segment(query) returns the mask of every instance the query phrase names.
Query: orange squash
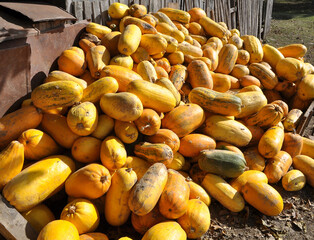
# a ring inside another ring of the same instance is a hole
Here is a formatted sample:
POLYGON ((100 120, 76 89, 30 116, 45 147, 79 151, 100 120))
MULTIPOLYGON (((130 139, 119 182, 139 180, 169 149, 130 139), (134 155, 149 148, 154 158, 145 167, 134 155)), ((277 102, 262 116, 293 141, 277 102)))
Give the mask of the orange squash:
POLYGON ((239 79, 240 83, 241 86, 244 87, 252 85, 257 85, 255 86, 261 87, 261 83, 259 79, 253 76, 249 75, 244 75, 246 76, 243 76, 239 79))
POLYGON ((132 187, 134 186, 137 180, 136 173, 130 168, 121 168, 116 171, 112 177, 112 185, 106 195, 105 204, 105 209, 104 211, 106 220, 110 225, 115 226, 120 226, 124 224, 128 219, 131 213, 131 211, 128 205, 128 201, 132 187))
POLYGON ((286 102, 285 102, 281 100, 276 100, 272 102, 271 103, 271 104, 275 104, 281 107, 283 111, 283 118, 286 118, 288 114, 289 110, 289 108, 286 102))
POLYGON ((264 131, 261 127, 255 126, 247 126, 247 127, 251 133, 252 134, 252 138, 248 145, 246 146, 256 146, 260 140, 264 133, 264 131))
POLYGON ((186 211, 188 206, 189 194, 189 187, 184 178, 181 174, 176 171, 172 169, 168 169, 168 179, 159 200, 159 210, 162 215, 169 219, 176 219, 183 215, 186 211))
POLYGON ((243 151, 244 156, 248 166, 249 170, 252 170, 263 171, 265 167, 265 160, 263 156, 259 153, 257 147, 250 147, 243 151))
POLYGON ((66 181, 65 186, 65 190, 68 195, 78 198, 82 198, 95 199, 100 197, 105 194, 108 190, 111 184, 111 176, 108 170, 102 165, 93 163, 81 168, 72 174, 66 181))
POLYGON ((284 138, 284 131, 283 127, 281 123, 277 125, 273 126, 266 131, 261 138, 258 144, 258 150, 261 155, 266 158, 271 158, 277 155, 279 152, 282 146, 284 138))
POLYGON ((180 140, 178 136, 172 130, 168 129, 159 129, 154 135, 150 136, 145 136, 145 140, 148 142, 155 143, 162 143, 166 144, 172 149, 173 153, 177 152, 179 150, 180 144, 180 140))
POLYGON ((21 134, 23 132, 28 129, 35 128, 39 125, 42 120, 42 114, 40 110, 33 106, 27 106, 10 113, 0 118, 0 149, 4 148, 13 140, 17 139, 21 134))
POLYGON ((132 213, 131 218, 131 222, 134 229, 139 233, 143 235, 147 230, 158 223, 166 221, 166 218, 160 213, 158 205, 156 205, 150 212, 145 215, 141 216, 137 215, 134 213, 132 213))
POLYGON ((201 200, 197 199, 192 199, 188 201, 188 206, 186 212, 182 216, 178 218, 178 222, 185 231, 187 233, 187 237, 190 238, 194 239, 199 238, 205 234, 208 230, 210 226, 210 213, 208 207, 201 200))
POLYGON ((124 167, 128 168, 132 168, 132 170, 136 173, 138 182, 141 179, 148 169, 152 164, 141 158, 140 158, 133 156, 128 156, 125 164, 124 167))
POLYGON ((92 77, 98 79, 100 78, 100 73, 103 68, 107 65, 109 64, 110 58, 110 53, 108 49, 104 46, 103 45, 99 45, 89 49, 86 54, 86 60, 92 77))
POLYGON ((181 89, 183 84, 187 78, 188 74, 187 73, 187 68, 184 66, 180 64, 178 64, 171 67, 171 71, 169 73, 169 78, 177 90, 179 90, 181 89))
POLYGON ((74 224, 68 221, 64 220, 54 220, 46 225, 40 232, 39 236, 38 236, 37 240, 63 240, 65 235, 68 237, 68 240, 80 240, 78 231, 74 224))
POLYGON ((189 171, 189 175, 192 179, 192 180, 198 184, 202 184, 201 183, 206 175, 208 173, 200 169, 199 165, 198 164, 198 163, 192 165, 189 171))
POLYGON ((284 57, 291 57, 295 58, 302 57, 306 54, 307 50, 306 46, 302 44, 290 44, 278 48, 278 50, 282 53, 284 57))
POLYGON ((284 175, 282 179, 282 184, 283 188, 287 191, 296 191, 300 190, 304 187, 306 182, 306 178, 304 174, 300 171, 296 169, 292 169, 294 170, 291 170, 284 175))
POLYGON ((123 121, 115 120, 114 129, 116 136, 124 143, 125 143, 129 144, 134 142, 137 140, 138 136, 139 135, 138 130, 134 123, 130 121, 127 122, 123 121))
POLYGON ((104 114, 100 114, 98 118, 98 123, 96 128, 92 134, 90 135, 97 138, 101 140, 102 140, 107 136, 108 136, 110 132, 114 129, 114 120, 110 117, 104 114))
POLYGON ((122 32, 116 31, 112 31, 112 32, 105 34, 103 38, 101 40, 101 44, 106 47, 109 51, 111 56, 115 56, 119 54, 118 48, 118 44, 121 33, 122 32))
POLYGON ((192 180, 189 176, 186 180, 188 184, 190 189, 190 193, 189 197, 190 201, 192 199, 198 199, 205 203, 207 207, 208 206, 209 206, 211 202, 211 198, 210 197, 203 187, 196 183, 192 181, 192 180))
POLYGON ((175 108, 171 111, 165 115, 165 116, 162 120, 162 127, 170 129, 178 135, 178 137, 182 137, 192 132, 196 129, 201 126, 205 119, 204 111, 200 106, 196 104, 190 103, 191 104, 186 104, 175 108))
POLYGON ((284 134, 284 140, 282 148, 282 150, 288 153, 292 158, 296 156, 301 154, 301 152, 303 145, 303 139, 299 134, 293 133, 289 133, 289 132, 284 134))
POLYGON ((140 143, 135 145, 134 150, 135 155, 146 160, 147 161, 151 163, 154 163, 158 162, 162 163, 166 165, 170 164, 173 158, 173 152, 171 148, 166 144, 160 143, 154 143, 154 144, 146 142, 142 142, 140 143))
POLYGON ((219 53, 219 56, 218 65, 215 71, 216 72, 222 73, 224 74, 228 74, 231 72, 235 65, 238 54, 238 52, 237 47, 232 44, 225 44, 222 48, 219 53))
POLYGON ((262 182, 248 182, 243 186, 242 191, 245 200, 251 205, 259 211, 264 214, 268 216, 274 216, 278 215, 282 212, 283 208, 283 201, 281 195, 271 186, 266 183, 262 182))
POLYGON ((91 232, 93 233, 89 233, 81 234, 80 236, 80 240, 109 240, 109 239, 106 234, 98 232, 91 232))
POLYGON ((45 83, 49 82, 58 81, 73 81, 77 83, 84 89, 87 87, 87 82, 85 80, 75 77, 72 75, 65 72, 60 71, 56 70, 51 72, 50 72, 46 79, 44 81, 45 83))
POLYGON ((72 223, 77 229, 80 235, 81 234, 89 232, 93 232, 98 226, 100 221, 99 214, 97 209, 93 203, 86 199, 80 199, 80 198, 74 200, 66 205, 63 209, 61 213, 60 218, 62 220, 66 220, 72 223))
POLYGON ((39 130, 35 129, 29 129, 25 131, 24 131, 18 139, 18 141, 24 145, 24 156, 26 159, 33 160, 39 160, 50 155, 52 155, 57 154, 60 150, 60 148, 54 140, 47 134, 39 130))
POLYGON ((234 76, 234 77, 239 79, 242 78, 242 77, 250 74, 249 68, 247 66, 239 64, 235 64, 235 65, 230 74, 230 75, 234 76))
POLYGON ((279 78, 285 79, 291 82, 294 82, 302 79, 305 74, 305 72, 304 63, 301 61, 297 59, 289 57, 285 58, 284 58, 279 61, 276 66, 276 72, 279 78))
POLYGON ((314 78, 314 74, 308 74, 303 77, 298 85, 297 94, 297 95, 301 100, 308 101, 314 99, 314 93, 313 95, 314 89, 314 83, 313 85, 314 78))
POLYGON ((70 149, 75 141, 75 140, 79 138, 80 136, 71 131, 67 123, 67 118, 61 115, 53 114, 48 114, 44 113, 43 116, 41 124, 42 129, 46 132, 60 145, 65 148, 66 148, 70 149))
POLYGON ((213 84, 211 75, 207 66, 203 61, 199 60, 193 60, 188 66, 187 70, 189 75, 189 81, 193 88, 198 87, 203 87, 211 89, 213 88, 213 84))
POLYGON ((138 129, 142 134, 151 136, 152 135, 156 134, 157 132, 160 128, 161 124, 161 120, 157 112, 151 109, 144 109, 142 114, 138 119, 134 121, 135 124, 138 129))
POLYGON ((143 240, 145 240, 164 239, 165 236, 170 239, 182 240, 186 240, 187 239, 187 235, 186 233, 179 224, 175 221, 166 221, 157 224, 151 227, 144 235, 142 239, 143 240))
POLYGON ((85 163, 89 163, 96 162, 100 160, 100 154, 101 140, 91 136, 84 136, 86 137, 81 137, 75 140, 71 148, 71 153, 74 159, 79 162, 85 163))
POLYGON ((298 155, 293 158, 293 165, 294 169, 298 169, 299 170, 306 176, 306 180, 309 185, 313 187, 314 187, 314 159, 308 156, 304 155, 298 155))
POLYGON ((64 51, 62 53, 58 59, 58 66, 61 71, 68 73, 74 76, 79 76, 83 74, 85 70, 87 65, 85 59, 85 55, 83 50, 77 47, 71 47, 71 48, 64 51))
POLYGON ((247 51, 243 49, 239 49, 241 50, 238 50, 238 56, 236 62, 238 64, 240 64, 245 65, 249 63, 250 59, 250 53, 247 51))
POLYGON ((268 183, 268 180, 266 175, 262 172, 258 170, 250 170, 243 172, 241 175, 236 178, 235 178, 230 181, 230 185, 235 189, 240 192, 241 192, 244 185, 248 182, 261 182, 268 183))
POLYGON ((250 64, 249 69, 251 74, 260 80, 261 84, 267 89, 273 89, 278 83, 278 79, 276 75, 272 70, 268 68, 264 65, 260 63, 252 63, 254 64, 250 64))
POLYGON ((249 62, 252 63, 257 63, 262 61, 263 57, 263 50, 262 45, 259 39, 256 37, 252 35, 245 35, 241 37, 243 41, 243 49, 249 52, 250 56, 250 58, 249 62))
POLYGON ((151 166, 143 176, 135 185, 131 191, 128 202, 129 207, 133 213, 138 214, 136 215, 142 216, 148 214, 155 207, 166 184, 168 176, 168 171, 164 164, 160 163, 156 163, 151 166))
POLYGON ((292 159, 291 157, 288 153, 284 151, 281 151, 273 157, 269 159, 268 160, 267 164, 264 170, 264 172, 266 175, 268 179, 269 183, 276 183, 286 174, 292 163, 292 159))
POLYGON ((216 144, 215 140, 208 136, 201 134, 192 134, 192 133, 187 135, 180 139, 180 145, 179 152, 185 157, 194 157, 198 155, 201 150, 210 149, 214 149, 216 148, 216 144))

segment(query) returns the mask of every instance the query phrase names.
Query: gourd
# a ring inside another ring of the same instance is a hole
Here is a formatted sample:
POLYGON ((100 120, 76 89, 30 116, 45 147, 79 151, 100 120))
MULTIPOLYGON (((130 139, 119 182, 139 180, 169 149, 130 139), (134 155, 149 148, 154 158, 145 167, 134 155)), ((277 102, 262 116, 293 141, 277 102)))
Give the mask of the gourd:
POLYGON ((77 229, 74 224, 68 221, 64 220, 54 220, 46 225, 40 232, 39 236, 38 236, 37 240, 64 240, 64 236, 68 236, 67 237, 68 240, 80 240, 79 234, 77 229))

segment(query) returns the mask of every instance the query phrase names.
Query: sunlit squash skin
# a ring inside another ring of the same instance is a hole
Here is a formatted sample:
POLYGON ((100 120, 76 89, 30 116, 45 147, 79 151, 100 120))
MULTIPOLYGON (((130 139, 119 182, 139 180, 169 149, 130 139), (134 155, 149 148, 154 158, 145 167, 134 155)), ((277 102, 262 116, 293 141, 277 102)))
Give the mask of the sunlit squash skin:
POLYGON ((133 156, 128 156, 125 164, 124 167, 128 168, 132 168, 132 170, 136 173, 137 177, 137 181, 139 181, 143 176, 152 164, 141 158, 133 156))
POLYGON ((98 227, 100 220, 99 214, 97 209, 95 205, 90 201, 86 199, 80 198, 79 198, 72 201, 65 206, 62 211, 60 215, 60 219, 62 220, 66 220, 74 224, 80 234, 86 233, 89 232, 93 232, 98 227))
POLYGON ((308 157, 314 158, 314 140, 304 137, 302 137, 303 141, 303 145, 301 150, 301 154, 303 155, 310 156, 308 157))
POLYGON ((112 183, 110 188, 106 195, 105 204, 105 209, 104 211, 106 220, 110 225, 115 226, 120 226, 124 224, 128 219, 131 213, 131 211, 128 205, 128 201, 131 190, 137 181, 137 177, 135 172, 130 168, 121 168, 115 172, 112 178, 112 183))
POLYGON ((57 192, 63 187, 65 182, 68 177, 75 169, 75 165, 72 159, 66 156, 62 155, 54 155, 46 158, 33 164, 21 172, 17 175, 7 184, 3 190, 3 194, 6 199, 20 212, 28 210, 32 208, 46 199, 57 192))
POLYGON ((243 35, 245 36, 241 36, 241 37, 243 41, 243 49, 249 52, 250 54, 250 58, 249 62, 252 63, 261 62, 263 58, 263 50, 262 45, 259 39, 256 37, 252 35, 243 35))
POLYGON ((192 199, 198 199, 202 201, 208 206, 209 206, 211 202, 211 198, 202 186, 194 182, 193 181, 189 176, 186 180, 188 184, 190 189, 190 193, 189 197, 190 201, 192 199))
POLYGON ((139 132, 134 122, 129 121, 127 122, 123 121, 115 120, 114 130, 116 135, 123 143, 130 144, 136 141, 138 137, 139 133, 139 132))
POLYGON ((283 201, 281 195, 271 186, 266 183, 262 182, 257 182, 253 181, 255 182, 248 182, 243 186, 242 191, 245 200, 251 205, 259 211, 264 214, 268 216, 274 216, 278 215, 282 212, 283 208, 283 201))
POLYGON ((242 102, 241 108, 241 112, 239 114, 235 115, 237 118, 241 118, 246 117, 257 112, 264 106, 267 104, 267 99, 265 95, 261 92, 254 91, 252 92, 244 92, 236 94, 236 96, 240 98, 242 102))
POLYGON ((190 238, 195 239, 200 237, 204 235, 208 230, 210 226, 210 220, 211 222, 210 214, 209 210, 205 203, 204 203, 199 199, 192 199, 188 201, 188 206, 186 212, 182 216, 178 218, 178 222, 185 231, 187 233, 187 237, 190 238))
POLYGON ((290 57, 297 58, 302 57, 306 54, 307 50, 307 47, 305 45, 301 44, 290 44, 288 45, 287 45, 277 48, 283 55, 285 57, 290 57))
POLYGON ((235 178, 230 181, 230 185, 235 189, 240 192, 241 192, 244 185, 248 182, 254 181, 268 183, 268 179, 266 175, 262 172, 257 170, 250 170, 243 172, 241 175, 236 178, 235 178))
POLYGON ((264 44, 263 47, 263 61, 269 63, 272 68, 275 69, 278 62, 285 57, 278 49, 268 44, 264 44))
POLYGON ((67 240, 80 240, 78 231, 74 224, 68 221, 64 220, 54 220, 46 225, 41 231, 37 239, 38 240, 62 240, 66 239, 63 237, 67 236, 67 240))
POLYGON ((161 120, 159 114, 155 111, 151 109, 144 109, 142 115, 136 120, 134 122, 137 128, 142 134, 151 136, 152 135, 156 134, 159 129, 160 129, 161 125, 161 120))
POLYGON ((5 148, 12 140, 16 140, 24 131, 31 128, 35 128, 41 123, 43 115, 40 110, 33 106, 27 106, 6 115, 0 118, 0 149, 5 148))
POLYGON ((2 190, 5 185, 22 170, 24 162, 24 145, 19 142, 14 140, 3 150, 0 153, 0 190, 2 190))
POLYGON ((309 185, 313 187, 314 187, 314 159, 308 156, 304 155, 298 155, 293 158, 293 165, 294 169, 298 169, 299 170, 306 176, 306 180, 309 185))
POLYGON ((296 109, 291 109, 287 115, 284 121, 283 120, 283 125, 286 131, 292 131, 296 129, 298 122, 299 124, 300 118, 303 113, 300 109, 298 109, 294 108, 296 109))
POLYGON ((297 96, 302 100, 310 100, 314 99, 314 78, 314 74, 306 74, 301 80, 301 81, 298 86, 297 92, 297 96))
POLYGON ((106 234, 99 232, 90 232, 92 233, 88 233, 82 234, 80 236, 80 240, 109 240, 108 236, 106 234))
POLYGON ((62 71, 56 70, 51 72, 50 72, 46 79, 44 81, 45 83, 55 81, 63 81, 67 80, 68 81, 72 81, 78 83, 84 90, 87 86, 87 82, 85 80, 75 77, 72 75, 68 73, 62 71))
POLYGON ((292 158, 296 156, 301 154, 301 152, 303 145, 303 139, 300 135, 295 133, 287 132, 284 134, 284 140, 282 148, 282 150, 288 153, 292 158))
POLYGON ((119 39, 118 45, 118 49, 121 54, 128 55, 128 56, 134 53, 140 44, 141 40, 142 33, 140 28, 136 25, 134 24, 130 24, 125 27, 119 39))
POLYGON ((227 74, 231 73, 235 65, 237 57, 238 57, 238 50, 236 46, 232 44, 225 44, 222 48, 219 53, 219 58, 218 65, 215 71, 220 73, 227 74))
POLYGON ((63 51, 59 57, 57 63, 58 61, 58 66, 61 71, 68 73, 74 76, 79 76, 83 74, 87 66, 85 59, 85 55, 83 50, 80 48, 76 47, 72 47, 68 49, 63 51))
POLYGON ((156 205, 165 186, 168 178, 168 173, 167 169, 164 164, 160 163, 156 163, 151 166, 143 176, 136 184, 131 191, 128 202, 129 207, 133 213, 138 214, 136 215, 142 216, 149 213, 156 205))
POLYGON ((104 114, 100 114, 98 118, 98 123, 96 128, 91 135, 92 136, 101 140, 102 140, 110 134, 110 133, 114 128, 114 119, 104 114))
POLYGON ((302 189, 305 186, 306 182, 306 177, 300 170, 294 169, 289 171, 283 176, 282 180, 282 184, 283 188, 287 191, 298 191, 302 189))
POLYGON ((186 233, 177 222, 173 221, 165 221, 167 222, 162 222, 155 225, 148 230, 147 231, 144 235, 142 239, 142 240, 146 240, 163 239, 166 237, 168 239, 175 240, 173 239, 180 240, 185 240, 187 239, 187 235, 186 233))
POLYGON ((201 184, 208 193, 225 207, 231 211, 234 212, 239 212, 243 210, 245 205, 244 199, 242 198, 241 194, 223 179, 220 177, 216 175, 208 173, 203 180, 201 184))
POLYGON ((158 78, 155 83, 158 85, 166 88, 172 93, 176 100, 176 106, 178 106, 181 100, 181 96, 179 92, 174 86, 172 82, 167 78, 161 77, 163 78, 158 78))
POLYGON ((176 219, 183 215, 187 210, 190 191, 189 187, 183 176, 178 172, 172 169, 168 169, 168 177, 167 182, 160 197, 159 202, 159 210, 162 215, 169 219, 176 219))
POLYGON ((95 35, 100 39, 102 39, 104 35, 105 35, 111 32, 112 30, 106 26, 101 25, 93 22, 90 22, 86 27, 86 31, 89 33, 91 33, 95 35))
POLYGON ((279 61, 276 66, 276 73, 279 78, 284 79, 290 82, 294 82, 300 80, 304 77, 305 73, 304 63, 301 61, 297 59, 289 57, 285 58, 284 58, 279 61))
POLYGON ((160 128, 154 135, 150 136, 146 136, 145 139, 147 142, 154 143, 163 143, 167 144, 172 150, 174 154, 176 152, 179 150, 180 144, 180 140, 176 133, 175 134, 172 130, 164 128, 160 128))
POLYGON ((265 161, 264 157, 260 154, 257 147, 250 147, 243 151, 244 156, 248 166, 249 170, 263 171, 265 167, 265 161))

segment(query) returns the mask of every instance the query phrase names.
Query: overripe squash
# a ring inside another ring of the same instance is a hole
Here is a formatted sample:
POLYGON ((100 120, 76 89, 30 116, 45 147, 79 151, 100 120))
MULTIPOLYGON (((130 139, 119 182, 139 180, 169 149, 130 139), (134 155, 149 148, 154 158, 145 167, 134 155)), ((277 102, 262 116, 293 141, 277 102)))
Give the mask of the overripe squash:
POLYGON ((66 235, 68 239, 69 240, 80 240, 78 231, 74 224, 68 221, 64 220, 54 220, 46 225, 41 231, 37 239, 38 240, 64 240, 64 236, 66 235))
POLYGON ((188 201, 188 206, 186 212, 182 216, 178 218, 178 222, 185 231, 187 233, 187 237, 190 238, 195 239, 199 238, 205 234, 208 230, 210 226, 210 213, 208 208, 205 203, 198 199, 192 199, 188 201))
POLYGON ((127 153, 123 143, 122 143, 120 139, 114 136, 107 136, 103 141, 101 145, 100 158, 103 165, 110 170, 115 170, 120 168, 124 165, 126 161, 127 153))
POLYGON ((178 64, 171 66, 171 70, 169 74, 169 78, 170 80, 173 84, 175 88, 179 91, 182 87, 184 83, 187 78, 188 74, 187 72, 187 68, 184 65, 178 64))
POLYGON ((17 139, 21 134, 23 132, 28 129, 35 128, 39 125, 42 120, 43 115, 40 110, 33 106, 27 106, 10 113, 0 118, 0 149, 4 149, 11 141, 17 139))
POLYGON ((89 232, 92 232, 98 227, 100 220, 99 214, 97 209, 93 203, 86 199, 78 198, 67 204, 63 209, 61 213, 60 218, 61 220, 65 220, 71 222, 77 229, 80 235, 81 234, 89 232))
POLYGON ((275 156, 269 159, 268 158, 267 164, 264 170, 264 172, 266 175, 268 179, 269 183, 276 183, 286 174, 290 167, 292 163, 292 159, 290 155, 287 152, 283 151, 279 151, 275 156))
POLYGON ((124 224, 128 219, 131 213, 131 211, 128 205, 128 201, 132 187, 134 186, 137 180, 136 173, 130 168, 119 168, 114 174, 112 178, 112 185, 106 195, 105 204, 105 212, 104 210, 106 220, 110 225, 115 226, 120 226, 124 224))
POLYGON ((7 184, 3 190, 3 195, 11 205, 15 207, 20 212, 29 210, 49 197, 60 190, 61 190, 67 178, 75 169, 75 165, 72 159, 64 155, 53 155, 35 163, 25 169, 17 175, 7 184))
POLYGON ((159 202, 159 209, 160 213, 168 219, 176 219, 180 217, 187 211, 190 191, 189 187, 183 176, 178 172, 172 169, 168 169, 168 175, 167 182, 160 197, 159 202))
POLYGON ((54 140, 47 134, 37 129, 29 129, 25 131, 24 131, 18 139, 18 141, 24 145, 24 156, 26 159, 33 160, 39 160, 50 155, 54 155, 58 153, 61 149, 60 148, 54 140))
POLYGON ((278 215, 282 212, 283 208, 283 201, 281 195, 271 186, 266 183, 262 182, 251 182, 249 181, 243 186, 242 191, 245 200, 251 205, 259 211, 264 214, 268 216, 274 216, 278 215))
POLYGON ((73 132, 78 135, 82 136, 86 136, 91 134, 96 128, 98 123, 98 115, 97 110, 94 104, 90 102, 84 102, 72 107, 69 111, 67 115, 67 123, 72 132, 73 132))
POLYGON ((166 184, 168 176, 168 171, 164 164, 160 163, 156 163, 151 166, 143 176, 135 185, 131 191, 128 202, 129 207, 133 213, 138 214, 136 215, 142 216, 148 214, 155 207, 166 184))
POLYGON ((95 199, 100 197, 106 193, 111 185, 111 176, 107 168, 102 165, 96 163, 92 163, 85 166, 79 169, 75 172, 66 180, 65 185, 65 190, 68 195, 76 198, 80 198, 95 199))

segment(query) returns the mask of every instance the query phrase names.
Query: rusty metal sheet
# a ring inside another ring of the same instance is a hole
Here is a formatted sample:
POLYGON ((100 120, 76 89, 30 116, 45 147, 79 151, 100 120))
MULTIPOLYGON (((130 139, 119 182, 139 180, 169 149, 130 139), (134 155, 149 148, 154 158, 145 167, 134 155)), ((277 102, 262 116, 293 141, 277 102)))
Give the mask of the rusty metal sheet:
POLYGON ((61 9, 55 6, 43 4, 27 3, 6 2, 2 2, 1 1, 0 6, 7 8, 20 13, 32 20, 34 22, 38 22, 54 20, 75 20, 76 18, 72 15, 61 9))

